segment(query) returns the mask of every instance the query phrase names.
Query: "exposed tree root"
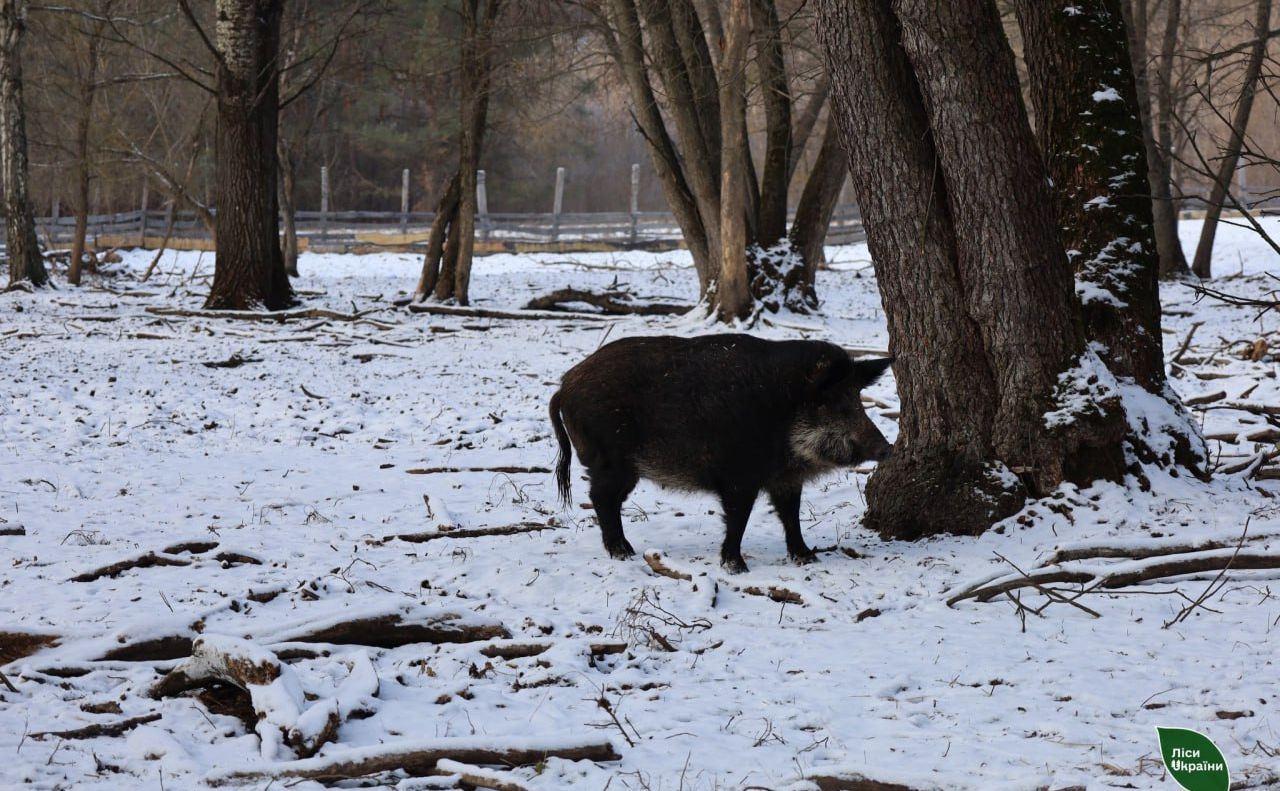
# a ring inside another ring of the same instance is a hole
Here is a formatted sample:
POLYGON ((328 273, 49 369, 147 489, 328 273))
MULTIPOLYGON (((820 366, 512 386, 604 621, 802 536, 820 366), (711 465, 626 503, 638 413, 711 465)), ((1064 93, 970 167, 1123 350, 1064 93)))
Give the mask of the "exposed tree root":
POLYGON ((604 315, 684 315, 694 306, 657 303, 631 303, 632 295, 624 291, 594 292, 571 288, 564 288, 533 299, 526 304, 525 310, 545 310, 561 312, 571 312, 561 306, 570 303, 584 303, 599 308, 604 315))
POLYGON ((609 741, 573 743, 567 740, 550 739, 541 747, 530 747, 523 738, 521 746, 503 746, 499 740, 491 739, 484 743, 472 738, 432 740, 417 746, 411 743, 387 744, 374 748, 363 748, 348 756, 338 752, 319 758, 283 763, 257 769, 240 770, 212 778, 211 783, 215 785, 270 778, 298 778, 328 782, 356 778, 388 771, 399 770, 410 776, 422 777, 432 774, 441 759, 479 765, 526 766, 539 764, 551 756, 565 760, 616 761, 621 759, 609 741))
POLYGON ((96 724, 72 730, 62 731, 39 732, 31 734, 32 739, 40 740, 50 737, 69 740, 77 740, 104 737, 117 737, 141 725, 156 721, 162 717, 159 712, 111 723, 96 724))

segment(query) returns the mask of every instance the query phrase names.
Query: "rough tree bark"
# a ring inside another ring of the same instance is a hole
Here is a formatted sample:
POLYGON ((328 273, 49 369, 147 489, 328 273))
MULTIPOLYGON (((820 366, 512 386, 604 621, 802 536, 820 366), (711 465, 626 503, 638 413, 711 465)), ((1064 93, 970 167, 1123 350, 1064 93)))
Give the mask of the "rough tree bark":
MULTIPOLYGON (((747 256, 746 158, 749 154, 739 142, 745 137, 746 109, 745 70, 748 39, 751 29, 749 0, 731 0, 724 20, 725 36, 720 61, 719 99, 721 146, 720 203, 721 255, 720 270, 716 285, 716 307, 720 321, 729 322, 748 319, 752 308, 745 263, 747 256)), ((785 225, 785 198, 783 205, 785 225)))
POLYGON ((1051 197, 1022 103, 1013 62, 994 4, 987 0, 964 0, 943 4, 915 0, 821 0, 818 27, 833 85, 833 111, 859 200, 887 316, 903 410, 894 457, 881 464, 869 482, 867 524, 889 538, 911 538, 943 532, 975 534, 1018 509, 1028 494, 1039 495, 1065 482, 1121 475, 1124 422, 1115 399, 1086 401, 1086 410, 1062 410, 1063 400, 1081 377, 1061 375, 1079 365, 1085 346, 1070 273, 1053 221, 1051 197))
POLYGON ((25 281, 36 287, 48 284, 48 276, 38 242, 29 194, 29 168, 23 99, 23 84, 21 51, 22 39, 26 26, 27 3, 23 0, 0 0, 0 186, 3 190, 6 221, 6 240, 10 286, 25 281))
POLYGON ((1037 134, 1054 193, 1060 236, 1076 276, 1076 290, 1082 305, 1085 333, 1112 374, 1130 380, 1168 403, 1171 411, 1159 428, 1178 437, 1175 454, 1157 452, 1144 434, 1129 436, 1129 443, 1141 459, 1172 467, 1181 465, 1199 469, 1205 460, 1203 441, 1176 394, 1167 386, 1163 359, 1160 298, 1158 285, 1159 263, 1151 199, 1147 199, 1148 171, 1137 86, 1134 78, 1121 0, 1016 0, 1015 6, 1022 33, 1037 134))
POLYGON ((726 20, 739 10, 731 2, 722 21, 716 4, 679 0, 602 0, 602 34, 629 90, 634 121, 648 144, 663 191, 688 244, 699 278, 700 294, 710 314, 726 321, 748 317, 761 309, 806 311, 818 305, 812 283, 823 236, 831 215, 825 203, 834 198, 824 184, 829 174, 816 168, 808 178, 821 182, 803 190, 790 232, 787 227, 788 188, 796 165, 796 139, 807 139, 825 102, 825 84, 793 122, 795 102, 787 67, 783 30, 774 0, 747 0, 747 44, 752 47, 749 94, 759 90, 765 123, 763 157, 759 171, 751 153, 746 125, 724 111, 725 83, 745 79, 741 69, 727 69, 725 54, 733 26, 726 20), (743 189, 731 195, 724 191, 727 177, 741 169, 743 189), (738 254, 739 214, 745 214, 745 254, 738 254), (739 282, 747 283, 747 301, 742 298, 739 282), (804 257, 818 250, 817 259, 804 257))
POLYGON ((211 309, 246 310, 279 310, 294 303, 280 245, 278 181, 279 47, 283 0, 217 0, 215 38, 217 94, 216 165, 216 254, 214 282, 204 307, 211 309))
POLYGON ((1270 38, 1269 34, 1272 0, 1257 0, 1253 30, 1255 38, 1241 83, 1240 90, 1227 141, 1221 152, 1218 171, 1214 177, 1202 230, 1192 264, 1192 273, 1201 278, 1210 278, 1212 253, 1218 223, 1241 153, 1270 38))
MULTIPOLYGON (((1162 148, 1156 129, 1156 104, 1153 99, 1150 60, 1147 43, 1149 34, 1148 0, 1124 0, 1122 9, 1125 15, 1141 128, 1147 163, 1147 183, 1151 196, 1154 231, 1159 260, 1159 277, 1164 278, 1179 278, 1190 273, 1178 234, 1178 209, 1173 195, 1171 161, 1167 151, 1162 148)), ((1180 10, 1180 0, 1169 0, 1167 13, 1171 14, 1175 40, 1180 10)), ((1157 69, 1157 81, 1164 76, 1162 45, 1161 69, 1157 69)), ((1172 68, 1172 50, 1168 59, 1172 68)))
POLYGON ((502 0, 465 0, 462 4, 464 26, 461 47, 461 124, 459 148, 459 168, 446 185, 437 207, 414 301, 433 300, 467 305, 469 301, 469 286, 475 234, 475 215, 477 210, 476 179, 485 129, 494 67, 494 29, 502 10, 502 0))

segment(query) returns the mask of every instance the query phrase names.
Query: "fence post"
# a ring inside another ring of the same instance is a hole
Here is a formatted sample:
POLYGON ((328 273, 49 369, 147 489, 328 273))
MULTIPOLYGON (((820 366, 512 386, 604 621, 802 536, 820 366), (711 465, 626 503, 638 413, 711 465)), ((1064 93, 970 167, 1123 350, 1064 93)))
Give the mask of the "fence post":
POLYGON ((487 198, 486 170, 476 170, 476 194, 478 221, 481 239, 486 241, 489 237, 489 224, 487 198))
POLYGON ((406 168, 402 170, 401 208, 400 231, 402 235, 407 233, 408 217, 410 205, 410 170, 406 168))
POLYGON ((328 234, 328 219, 330 198, 329 173, 327 166, 321 166, 321 202, 320 233, 321 239, 326 239, 328 234))
POLYGON ((638 237, 638 204, 640 177, 640 164, 632 163, 631 168, 630 195, 630 244, 636 244, 638 237))
POLYGON ((148 222, 149 194, 149 180, 144 177, 142 186, 141 209, 139 224, 139 248, 145 248, 148 222))
POLYGON ((559 237, 559 233, 562 209, 565 169, 564 167, 557 167, 555 185, 553 209, 553 226, 551 236, 551 241, 557 241, 559 237))

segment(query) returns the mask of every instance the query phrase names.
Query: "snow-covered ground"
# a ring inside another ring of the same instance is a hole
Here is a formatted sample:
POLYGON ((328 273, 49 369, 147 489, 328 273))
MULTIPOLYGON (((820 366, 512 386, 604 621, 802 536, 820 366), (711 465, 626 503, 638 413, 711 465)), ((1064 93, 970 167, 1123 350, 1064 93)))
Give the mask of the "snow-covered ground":
MULTIPOLYGON (((507 775, 530 789, 810 788, 805 777, 853 773, 923 789, 1174 788, 1159 761, 1155 725, 1202 730, 1224 750, 1234 781, 1257 781, 1280 769, 1280 600, 1275 571, 1241 571, 1179 624, 1164 626, 1212 582, 1213 573, 1081 597, 1092 614, 1062 603, 1023 618, 1009 599, 946 605, 948 592, 988 576, 1032 567, 1059 548, 1094 542, 1131 545, 1239 539, 1248 521, 1253 550, 1280 552, 1277 482, 1221 475, 1209 484, 1157 476, 1148 491, 1105 484, 1037 503, 980 538, 887 543, 860 527, 866 472, 844 471, 805 491, 804 528, 822 563, 790 566, 775 515, 759 502, 743 542, 751 572, 730 578, 715 563, 722 530, 715 502, 642 483, 623 511, 629 539, 693 581, 656 575, 642 559, 619 563, 606 557, 575 466, 575 507, 561 510, 548 472, 411 472, 428 468, 550 468, 555 453, 546 406, 562 372, 606 341, 633 334, 709 332, 689 319, 509 321, 410 314, 389 304, 414 284, 419 260, 410 256, 306 256, 300 262, 304 306, 370 312, 367 322, 302 320, 281 324, 152 314, 147 307, 199 307, 213 263, 207 253, 166 254, 154 279, 102 278, 89 287, 0 296, 0 632, 57 635, 57 645, 0 667, 19 691, 0 690, 0 788, 197 788, 272 758, 252 728, 187 696, 151 699, 146 692, 175 661, 95 661, 154 636, 228 635, 279 648, 318 623, 397 613, 409 622, 449 615, 551 647, 539 655, 503 660, 491 640, 392 647, 320 646, 331 655, 297 659, 272 704, 273 717, 318 695, 369 715, 347 720, 321 755, 367 755, 380 745, 505 745, 612 740, 619 762, 548 760, 507 775), (119 736, 79 739, 33 736, 152 714, 161 715, 119 736), (508 535, 407 542, 402 533, 521 525, 551 528, 508 535), (153 552, 161 561, 80 582, 72 577, 153 552), (593 656, 590 644, 626 642, 625 651, 593 656), (797 594, 803 603, 755 595, 773 587, 797 594), (240 355, 239 367, 205 367, 240 355)), ((1174 385, 1185 398, 1225 393, 1200 414, 1215 451, 1227 466, 1275 443, 1244 439, 1268 428, 1263 415, 1220 407, 1280 404, 1274 354, 1243 361, 1243 346, 1279 328, 1274 315, 1202 302, 1180 285, 1165 287, 1167 355, 1201 322, 1174 385)), ((696 288, 684 254, 673 254, 493 256, 477 261, 472 284, 475 305, 510 309, 554 288, 626 285, 639 296, 687 300, 696 288)), ((855 347, 886 348, 884 321, 864 245, 830 249, 834 267, 820 276, 825 313, 755 330, 766 337, 822 337, 855 347)), ((1260 273, 1280 270, 1275 254, 1247 231, 1223 227, 1218 247, 1219 289, 1257 296, 1276 284, 1260 273)), ((892 376, 867 393, 886 405, 869 411, 891 439, 895 432, 892 376)), ((152 254, 127 251, 122 270, 140 272, 152 254)), ((424 789, 433 781, 380 776, 389 785, 424 789)))

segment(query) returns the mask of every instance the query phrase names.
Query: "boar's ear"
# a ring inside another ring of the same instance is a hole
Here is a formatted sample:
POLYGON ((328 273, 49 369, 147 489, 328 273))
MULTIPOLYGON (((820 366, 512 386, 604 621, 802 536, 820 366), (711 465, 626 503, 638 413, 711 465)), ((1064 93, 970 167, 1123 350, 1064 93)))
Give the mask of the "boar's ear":
POLYGON ((847 385, 854 372, 854 364, 845 356, 825 356, 818 359, 809 376, 811 382, 817 392, 821 393, 841 385, 847 385))
POLYGON ((852 379, 853 386, 860 390, 876 382, 894 362, 893 357, 856 361, 852 363, 853 368, 852 379))

